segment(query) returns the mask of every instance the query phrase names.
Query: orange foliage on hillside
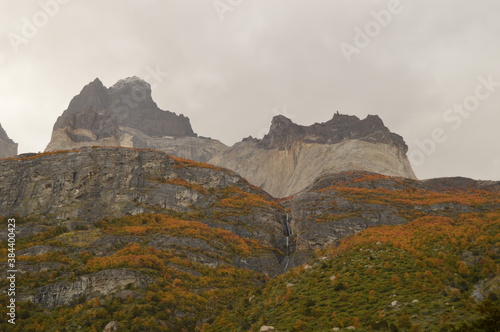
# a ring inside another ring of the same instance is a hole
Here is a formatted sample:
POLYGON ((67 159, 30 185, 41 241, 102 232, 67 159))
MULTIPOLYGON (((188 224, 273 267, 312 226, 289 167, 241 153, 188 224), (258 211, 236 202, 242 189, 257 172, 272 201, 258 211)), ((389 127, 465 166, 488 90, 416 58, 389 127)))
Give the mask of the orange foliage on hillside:
POLYGON ((480 190, 479 189, 466 191, 444 192, 437 192, 421 189, 391 190, 384 188, 365 188, 351 187, 342 185, 321 189, 320 192, 333 191, 341 192, 344 197, 350 198, 372 204, 386 204, 390 203, 392 205, 399 204, 408 206, 421 205, 427 206, 436 204, 449 203, 461 204, 471 206, 477 206, 492 203, 500 203, 500 196, 496 193, 480 190))
POLYGON ((279 209, 283 209, 277 201, 273 200, 267 198, 262 195, 246 192, 237 187, 233 186, 224 189, 223 194, 223 198, 214 206, 226 209, 235 209, 240 211, 244 213, 249 213, 251 208, 260 207, 270 207, 279 209))
POLYGON ((19 157, 17 156, 5 158, 5 159, 9 160, 20 161, 31 160, 36 159, 40 157, 54 155, 59 154, 63 154, 73 152, 78 152, 81 150, 77 149, 73 149, 75 150, 62 150, 46 152, 36 154, 36 155, 24 157, 19 157))
POLYGON ((186 187, 186 188, 194 190, 204 194, 208 194, 209 192, 207 189, 196 183, 192 183, 184 179, 180 178, 170 178, 172 179, 164 178, 154 177, 150 180, 157 182, 166 184, 170 184, 180 186, 186 187))
POLYGON ((258 242, 248 239, 244 239, 233 233, 219 228, 212 228, 201 222, 176 219, 166 215, 156 214, 142 214, 140 215, 129 216, 118 218, 109 222, 103 221, 99 222, 99 226, 103 228, 105 233, 110 233, 120 235, 140 235, 164 233, 174 236, 195 238, 204 240, 209 243, 214 242, 219 242, 235 253, 241 255, 246 256, 263 248, 258 242))
MULTIPOLYGON (((380 226, 366 229, 362 232, 342 240, 338 247, 331 247, 325 250, 324 254, 336 256, 361 246, 370 247, 376 250, 382 245, 387 245, 407 251, 427 267, 438 268, 448 265, 452 267, 455 273, 459 272, 465 274, 469 273, 467 266, 462 261, 452 261, 452 253, 461 252, 471 249, 480 249, 495 255, 490 249, 499 245, 498 240, 498 234, 500 230, 500 211, 482 214, 472 213, 462 215, 454 219, 448 217, 430 216, 419 218, 405 225, 395 226, 380 226), (439 253, 429 251, 438 243, 442 246, 439 253)), ((482 274, 486 276, 500 272, 493 259, 486 257, 480 263, 483 267, 482 274)))
POLYGON ((360 176, 352 180, 352 183, 365 182, 383 180, 394 180, 400 183, 404 180, 402 178, 398 178, 380 174, 376 173, 366 173, 352 172, 343 173, 346 175, 351 175, 360 176))
POLYGON ((148 268, 162 271, 166 268, 162 259, 165 258, 165 252, 151 247, 142 247, 137 243, 131 243, 111 256, 95 257, 87 261, 86 266, 88 271, 92 272, 106 269, 127 267, 130 268, 148 268))
POLYGON ((184 158, 169 156, 172 160, 174 160, 176 164, 173 168, 182 168, 191 167, 204 168, 213 169, 221 171, 229 171, 226 169, 202 162, 198 162, 184 158))

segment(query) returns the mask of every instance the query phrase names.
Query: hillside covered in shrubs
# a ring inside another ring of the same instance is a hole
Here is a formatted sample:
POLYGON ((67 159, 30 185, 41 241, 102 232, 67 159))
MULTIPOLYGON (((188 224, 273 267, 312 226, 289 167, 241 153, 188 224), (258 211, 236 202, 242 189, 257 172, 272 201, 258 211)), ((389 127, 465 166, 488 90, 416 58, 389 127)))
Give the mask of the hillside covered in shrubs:
MULTIPOLYGON (((160 151, 114 148, 85 148, 78 151, 69 151, 0 160, 1 214, 6 225, 8 218, 16 218, 17 318, 15 327, 1 320, 0 331, 101 331, 112 322, 122 331, 260 331, 262 327, 279 331, 495 331, 499 313, 499 273, 500 183, 457 178, 418 181, 363 172, 354 172, 323 176, 297 195, 277 200, 230 170, 168 156, 160 151)), ((7 258, 7 235, 0 232, 2 260, 7 258)), ((1 278, 1 290, 9 288, 7 278, 1 278)), ((8 294, 2 291, 0 301, 6 303, 8 294)))

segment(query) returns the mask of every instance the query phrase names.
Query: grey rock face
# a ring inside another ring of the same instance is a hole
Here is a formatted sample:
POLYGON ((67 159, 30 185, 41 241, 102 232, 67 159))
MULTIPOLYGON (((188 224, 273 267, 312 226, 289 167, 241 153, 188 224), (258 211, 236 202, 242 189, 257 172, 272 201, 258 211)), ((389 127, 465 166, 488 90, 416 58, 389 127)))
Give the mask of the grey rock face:
POLYGON ((151 278, 146 276, 139 272, 125 269, 109 269, 90 274, 77 277, 74 282, 62 282, 47 285, 34 290, 33 295, 22 295, 24 301, 29 300, 36 304, 41 304, 50 308, 60 305, 68 305, 82 296, 87 296, 96 295, 105 296, 129 285, 137 287, 145 287, 149 284, 155 281, 151 278))
POLYGON ((425 187, 431 190, 442 191, 464 191, 476 189, 484 190, 494 192, 500 192, 500 181, 491 181, 475 180, 467 178, 461 177, 447 177, 445 178, 436 178, 432 179, 424 180, 425 187))
POLYGON ((44 254, 50 252, 57 251, 60 249, 59 248, 48 245, 39 245, 37 246, 36 246, 25 249, 18 251, 19 256, 20 255, 29 256, 35 256, 44 254))
POLYGON ((304 126, 296 124, 286 117, 279 115, 273 118, 269 133, 260 140, 257 145, 259 148, 270 149, 277 148, 282 150, 291 148, 295 142, 299 142, 323 144, 335 144, 340 143, 345 140, 352 140, 356 139, 368 142, 378 143, 382 143, 397 147, 405 154, 408 148, 402 137, 389 131, 384 125, 381 119, 376 115, 368 115, 366 119, 361 120, 355 116, 336 113, 331 120, 324 123, 316 123, 310 126, 304 126))
MULTIPOLYGON (((375 174, 364 172, 349 172, 338 174, 329 174, 319 177, 308 187, 293 197, 282 202, 291 211, 289 216, 293 236, 290 240, 294 253, 290 260, 290 267, 303 264, 311 259, 308 255, 316 249, 321 249, 342 239, 355 234, 369 227, 384 225, 400 225, 411 221, 419 215, 452 217, 459 214, 476 213, 483 211, 497 211, 500 207, 498 203, 491 202, 480 206, 449 202, 430 204, 421 203, 417 200, 413 203, 399 203, 395 200, 373 202, 361 200, 354 198, 349 190, 343 191, 346 187, 361 190, 380 190, 380 196, 384 192, 390 192, 396 196, 408 192, 425 192, 432 194, 451 192, 458 194, 462 191, 467 191, 471 189, 479 189, 492 192, 498 192, 500 181, 479 181, 463 178, 440 178, 423 181, 409 179, 389 177, 379 177, 377 181, 361 180, 364 176, 375 176, 375 174)), ((465 262, 474 262, 480 258, 462 257, 465 262)))
MULTIPOLYGON (((270 195, 252 186, 233 171, 217 168, 210 165, 175 159, 160 151, 119 148, 85 148, 80 151, 49 153, 18 159, 0 160, 0 215, 41 216, 51 225, 66 220, 84 220, 92 223, 107 217, 111 218, 142 213, 194 213, 201 216, 197 220, 209 226, 223 229, 246 238, 256 239, 264 245, 283 252, 284 239, 282 227, 283 211, 276 207, 267 206, 251 208, 247 214, 228 211, 220 204, 235 190, 241 195, 245 193, 270 202, 276 201, 270 195)), ((277 255, 270 250, 246 265, 235 257, 237 264, 275 275, 282 272, 277 255)), ((176 237, 158 239, 150 244, 155 247, 184 246, 206 248, 209 253, 217 243, 204 244, 197 240, 176 237)), ((48 226, 19 224, 19 236, 30 236, 34 233, 45 231, 48 226)), ((119 239, 105 237, 93 246, 99 249, 113 248, 119 239)), ((204 257, 193 257, 193 261, 204 261, 204 257)), ((37 248, 35 253, 46 248, 37 248)), ((134 238, 125 240, 135 242, 134 238)), ((7 234, 0 234, 4 239, 7 234)))
POLYGON ((97 79, 85 86, 81 92, 71 100, 67 110, 57 120, 54 129, 64 128, 68 126, 74 130, 79 129, 86 129, 91 131, 99 138, 113 137, 118 138, 119 126, 135 128, 150 136, 156 137, 171 136, 177 137, 196 136, 191 127, 187 117, 159 109, 151 96, 151 88, 148 83, 136 77, 121 80, 108 89, 97 79))
POLYGON ((18 151, 18 144, 13 141, 13 140, 9 138, 7 134, 3 128, 0 123, 0 159, 10 157, 17 155, 18 151))
POLYGON ((0 215, 30 215, 39 214, 60 219, 78 219, 95 222, 105 216, 114 217, 153 211, 158 208, 180 211, 188 211, 195 205, 203 206, 209 204, 213 196, 182 186, 165 183, 155 179, 165 180, 181 178, 190 183, 194 183, 205 188, 223 188, 229 186, 243 186, 251 191, 250 185, 236 173, 229 170, 215 168, 209 165, 197 167, 185 167, 179 162, 161 151, 103 147, 37 155, 32 157, 15 159, 0 160, 0 195, 3 199, 0 203, 0 215))
POLYGON ((331 197, 327 194, 312 191, 302 193, 293 199, 290 203, 293 230, 295 234, 301 234, 297 237, 296 246, 298 251, 308 251, 316 249, 320 249, 339 240, 372 226, 385 225, 400 225, 408 221, 400 217, 396 209, 390 206, 386 206, 374 204, 353 203, 340 197, 331 197), (316 221, 322 217, 325 221, 316 221))
POLYGON ((500 276, 496 276, 491 279, 482 280, 475 284, 473 289, 472 296, 477 303, 479 303, 491 296, 493 298, 498 298, 500 295, 500 276))
POLYGON ((205 138, 198 138, 192 129, 188 118, 183 115, 177 115, 172 112, 160 110, 151 97, 151 86, 146 82, 136 77, 132 77, 119 81, 110 88, 106 88, 98 78, 84 87, 80 94, 72 99, 68 107, 58 119, 54 126, 51 140, 45 151, 64 150, 96 145, 105 146, 119 146, 139 148, 151 148, 163 150, 174 155, 199 161, 205 161, 226 148, 221 142, 205 138))
POLYGON ((324 123, 317 123, 310 126, 297 125, 282 115, 274 117, 269 133, 261 139, 248 138, 211 159, 210 163, 234 170, 254 184, 259 186, 276 197, 285 197, 299 192, 311 184, 319 175, 352 171, 366 171, 415 179, 415 175, 406 156, 407 146, 401 136, 390 132, 378 116, 369 116, 365 119, 361 120, 354 116, 336 114, 332 119, 324 123))
POLYGON ((115 332, 119 331, 119 326, 117 322, 113 321, 111 321, 105 326, 104 331, 105 332, 115 332))

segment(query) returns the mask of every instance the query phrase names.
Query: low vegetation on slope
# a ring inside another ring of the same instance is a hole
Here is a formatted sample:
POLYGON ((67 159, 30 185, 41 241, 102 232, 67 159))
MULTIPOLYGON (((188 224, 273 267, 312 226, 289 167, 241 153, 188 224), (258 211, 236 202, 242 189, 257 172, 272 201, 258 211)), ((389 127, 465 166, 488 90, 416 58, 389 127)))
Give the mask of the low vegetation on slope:
POLYGON ((310 251, 315 263, 298 267, 271 281, 256 293, 251 294, 234 310, 228 311, 214 323, 205 327, 206 331, 253 331, 264 325, 273 326, 280 331, 328 331, 352 327, 358 330, 407 331, 434 330, 450 331, 461 327, 466 330, 474 325, 480 331, 491 331, 490 327, 479 328, 485 322, 480 319, 484 315, 498 319, 498 301, 500 281, 498 277, 498 237, 500 225, 500 198, 498 184, 474 181, 460 178, 440 179, 424 182, 363 172, 338 174, 322 178, 298 196, 281 200, 292 211, 294 234, 298 248, 310 251), (492 305, 482 306, 483 301, 491 301, 492 305), (344 239, 332 243, 331 238, 344 239))
POLYGON ((463 178, 436 179, 430 182, 399 178, 364 172, 328 175, 320 178, 306 190, 296 196, 282 200, 282 204, 290 208, 297 248, 304 251, 309 251, 314 257, 314 250, 324 248, 324 246, 373 226, 386 225, 402 225, 422 217, 431 216, 456 218, 463 214, 478 213, 500 210, 500 187, 498 183, 481 182, 463 178))
MULTIPOLYGON (((208 320, 222 310, 266 281, 266 277, 262 274, 234 266, 233 258, 237 256, 251 259, 253 255, 261 253, 264 249, 257 241, 242 238, 231 232, 216 228, 211 228, 201 223, 158 214, 145 214, 100 221, 93 227, 85 226, 73 231, 60 226, 32 236, 20 239, 17 245, 19 270, 23 272, 19 276, 17 286, 20 294, 26 295, 31 292, 34 303, 22 301, 18 302, 19 316, 16 325, 19 331, 74 331, 80 328, 85 331, 101 331, 109 321, 117 321, 121 331, 194 331, 197 325, 201 325, 203 319, 208 320), (141 284, 131 282, 121 287, 93 293, 91 288, 86 291, 73 285, 86 278, 92 279, 99 271, 120 271, 124 274, 128 271, 136 271, 148 282, 141 284), (62 285, 54 288, 71 298, 66 302, 47 302, 43 297, 45 285, 62 285), (46 253, 38 254, 31 252, 25 248, 49 248, 46 253), (76 288, 73 294, 65 290, 76 288)), ((12 330, 12 326, 2 322, 0 329, 4 331, 12 330)), ((0 301, 6 304, 7 298, 5 292, 0 297, 0 301)), ((8 280, 2 279, 0 287, 5 288, 8 280)), ((6 258, 6 249, 2 249, 0 254, 6 258)))
MULTIPOLYGON (((498 241, 500 212, 476 214, 464 214, 456 218, 430 216, 419 218, 404 226, 381 226, 371 228, 341 241, 340 245, 330 247, 319 253, 322 257, 312 265, 298 267, 270 281, 260 290, 253 295, 249 295, 236 309, 228 311, 212 324, 205 326, 205 331, 257 331, 261 325, 273 326, 279 331, 330 331, 334 328, 354 327, 358 330, 407 331, 451 331, 455 328, 482 324, 482 315, 477 310, 476 300, 489 301, 498 308, 498 293, 485 291, 484 286, 495 277, 498 288, 498 241)), ((487 329, 478 329, 482 331, 496 331, 487 329)))
MULTIPOLYGON (((466 183, 459 179, 425 182, 365 173, 347 173, 323 178, 298 196, 281 200, 287 211, 278 201, 229 171, 213 169, 206 165, 160 155, 153 151, 144 151, 137 155, 142 167, 161 163, 165 173, 139 172, 144 197, 132 203, 152 212, 101 218, 97 221, 74 218, 63 220, 47 215, 17 217, 17 319, 15 327, 2 321, 1 331, 101 331, 109 321, 116 321, 121 331, 259 331, 263 325, 272 326, 278 331, 328 331, 354 328, 359 331, 495 331, 495 324, 499 319, 499 262, 500 195, 496 184, 466 183), (285 240, 284 223, 290 215, 293 234, 285 240), (281 275, 285 250, 293 269, 281 275), (155 203, 170 196, 173 203, 151 206, 148 196, 155 203)), ((119 149, 119 158, 127 158, 127 166, 136 160, 135 150, 119 149)), ((5 261, 8 246, 4 236, 0 246, 0 255, 5 261)), ((139 189, 128 186, 121 199, 128 199, 139 189)), ((113 157, 107 150, 90 149, 90 153, 113 157)), ((52 156, 45 156, 38 161, 50 164, 52 156)), ((76 183, 80 182, 78 173, 68 177, 76 183)), ((0 296, 1 304, 9 299, 4 291, 0 296)), ((7 279, 1 278, 0 287, 7 289, 7 279)))

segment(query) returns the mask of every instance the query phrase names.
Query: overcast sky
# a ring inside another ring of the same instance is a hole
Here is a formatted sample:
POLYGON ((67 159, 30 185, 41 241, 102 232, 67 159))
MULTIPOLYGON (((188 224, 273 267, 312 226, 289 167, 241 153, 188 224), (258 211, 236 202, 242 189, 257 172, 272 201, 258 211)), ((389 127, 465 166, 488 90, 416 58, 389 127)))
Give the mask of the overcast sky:
POLYGON ((0 0, 0 122, 10 137, 19 144, 19 153, 43 151, 49 141, 53 124, 84 85, 98 77, 108 88, 120 79, 134 75, 146 79, 153 87, 153 97, 160 108, 188 116, 195 132, 231 145, 249 135, 263 137, 274 115, 283 114, 297 123, 306 125, 329 120, 336 110, 363 118, 370 114, 378 114, 390 130, 403 136, 410 148, 409 156, 418 177, 464 176, 479 179, 500 180, 500 0, 417 0, 384 1, 370 0, 182 0, 112 1, 54 0, 22 1, 0 0))

